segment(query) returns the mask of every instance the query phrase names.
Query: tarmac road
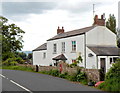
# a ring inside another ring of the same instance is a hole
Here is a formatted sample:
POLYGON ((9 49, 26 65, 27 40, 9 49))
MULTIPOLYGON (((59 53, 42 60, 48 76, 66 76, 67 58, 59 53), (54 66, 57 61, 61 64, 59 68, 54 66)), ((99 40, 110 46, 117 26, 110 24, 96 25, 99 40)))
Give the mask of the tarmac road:
MULTIPOLYGON (((35 93, 32 91, 100 91, 100 90, 87 86, 81 84, 77 84, 67 80, 61 78, 55 77, 48 75, 41 74, 37 73, 22 71, 14 70, 2 70, 2 74, 1 72, 0 77, 2 77, 2 91, 26 91, 30 93, 35 93)), ((103 93, 103 91, 101 92, 103 93)))

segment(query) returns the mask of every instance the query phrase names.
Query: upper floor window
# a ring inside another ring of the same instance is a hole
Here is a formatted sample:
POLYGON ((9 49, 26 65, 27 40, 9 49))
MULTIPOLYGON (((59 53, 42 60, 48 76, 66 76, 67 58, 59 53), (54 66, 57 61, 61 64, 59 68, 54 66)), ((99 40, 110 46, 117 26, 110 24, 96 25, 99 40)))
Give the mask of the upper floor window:
POLYGON ((76 51, 76 41, 72 41, 72 51, 76 51))
POLYGON ((62 52, 65 52, 65 42, 62 42, 62 52))
POLYGON ((44 51, 43 55, 43 59, 47 58, 46 57, 46 53, 44 51))
POLYGON ((53 53, 56 53, 57 51, 57 44, 53 44, 53 53))

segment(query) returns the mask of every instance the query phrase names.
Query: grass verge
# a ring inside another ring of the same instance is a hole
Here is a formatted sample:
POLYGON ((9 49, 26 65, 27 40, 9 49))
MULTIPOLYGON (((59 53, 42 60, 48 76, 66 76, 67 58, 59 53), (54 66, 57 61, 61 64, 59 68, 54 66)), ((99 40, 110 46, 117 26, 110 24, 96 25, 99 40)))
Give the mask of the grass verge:
POLYGON ((25 71, 34 72, 33 69, 33 68, 25 66, 1 66, 0 69, 5 69, 14 70, 18 70, 25 71))

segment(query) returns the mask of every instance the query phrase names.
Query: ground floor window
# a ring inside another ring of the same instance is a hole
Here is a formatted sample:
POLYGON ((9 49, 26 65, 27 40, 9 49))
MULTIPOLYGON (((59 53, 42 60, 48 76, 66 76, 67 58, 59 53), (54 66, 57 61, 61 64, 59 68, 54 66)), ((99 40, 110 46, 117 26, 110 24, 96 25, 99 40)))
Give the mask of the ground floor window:
POLYGON ((118 58, 119 57, 112 57, 114 58, 110 58, 110 64, 115 63, 118 58))
POLYGON ((46 52, 44 52, 43 55, 43 59, 47 58, 46 57, 46 52))
POLYGON ((72 59, 72 63, 75 63, 77 61, 74 59, 72 59))

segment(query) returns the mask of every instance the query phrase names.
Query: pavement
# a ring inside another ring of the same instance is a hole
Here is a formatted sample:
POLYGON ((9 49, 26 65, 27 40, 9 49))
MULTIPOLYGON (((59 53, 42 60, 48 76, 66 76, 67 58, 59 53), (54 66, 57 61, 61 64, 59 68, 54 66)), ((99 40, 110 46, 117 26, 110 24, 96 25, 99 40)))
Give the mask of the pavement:
POLYGON ((34 93, 36 91, 83 91, 100 92, 104 93, 104 92, 95 88, 94 88, 80 84, 74 83, 65 79, 60 78, 38 73, 30 72, 23 71, 13 70, 2 70, 2 73, 0 73, 0 78, 2 78, 2 90, 3 92, 1 93, 4 93, 4 91, 25 91, 29 93, 34 93))

